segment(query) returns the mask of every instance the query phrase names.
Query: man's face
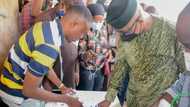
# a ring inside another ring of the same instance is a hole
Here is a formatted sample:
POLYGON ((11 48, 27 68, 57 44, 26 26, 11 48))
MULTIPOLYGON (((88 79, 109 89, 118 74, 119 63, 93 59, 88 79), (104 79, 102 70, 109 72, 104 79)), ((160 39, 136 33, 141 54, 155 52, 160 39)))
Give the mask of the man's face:
POLYGON ((68 30, 67 36, 68 34, 67 39, 69 42, 79 40, 82 36, 88 32, 89 28, 88 24, 84 21, 79 21, 81 20, 77 21, 73 21, 70 25, 69 23, 68 28, 67 32, 68 30))
POLYGON ((96 48, 96 53, 100 53, 101 52, 101 48, 99 47, 96 48))
POLYGON ((136 11, 136 12, 132 18, 128 23, 129 24, 126 24, 123 28, 119 29, 115 29, 119 32, 124 32, 122 33, 127 32, 128 32, 134 28, 136 23, 137 23, 138 18, 140 17, 140 12, 138 8, 136 11))
POLYGON ((88 46, 91 50, 92 49, 95 47, 95 41, 93 40, 89 40, 88 42, 88 46))
POLYGON ((133 33, 137 34, 141 33, 145 31, 145 19, 143 18, 145 14, 144 15, 145 11, 141 8, 143 7, 137 6, 137 9, 134 15, 130 21, 129 21, 127 25, 120 29, 116 29, 118 32, 127 33, 125 32, 129 33, 133 33))
POLYGON ((104 17, 103 15, 98 15, 94 16, 94 22, 92 23, 92 27, 93 31, 100 31, 100 29, 101 29, 103 25, 104 17))
POLYGON ((99 23, 97 22, 102 22, 104 19, 104 15, 98 15, 94 16, 95 23, 96 22, 99 23))

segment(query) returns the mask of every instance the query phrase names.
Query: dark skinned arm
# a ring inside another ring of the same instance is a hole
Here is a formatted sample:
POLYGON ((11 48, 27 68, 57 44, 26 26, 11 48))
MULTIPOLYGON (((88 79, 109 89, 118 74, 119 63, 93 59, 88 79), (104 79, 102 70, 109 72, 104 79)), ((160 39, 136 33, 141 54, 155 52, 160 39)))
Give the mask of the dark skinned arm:
POLYGON ((40 87, 43 77, 37 77, 31 74, 29 70, 26 71, 24 82, 23 85, 23 94, 28 97, 31 98, 32 98, 45 101, 58 102, 63 102, 69 105, 69 107, 81 107, 82 105, 78 100, 63 94, 55 94, 51 92, 45 90, 41 88, 40 87))

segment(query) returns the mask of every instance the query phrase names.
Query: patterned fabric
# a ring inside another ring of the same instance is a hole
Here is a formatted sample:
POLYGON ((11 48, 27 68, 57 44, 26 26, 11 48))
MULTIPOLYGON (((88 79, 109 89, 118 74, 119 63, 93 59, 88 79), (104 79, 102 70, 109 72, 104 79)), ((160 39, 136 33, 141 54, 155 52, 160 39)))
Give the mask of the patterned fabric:
POLYGON ((102 52, 102 48, 98 42, 99 38, 98 40, 98 37, 94 36, 90 37, 85 36, 82 40, 79 41, 79 53, 80 65, 85 68, 89 70, 95 70, 99 69, 103 67, 104 59, 104 54, 102 52), (97 48, 100 48, 99 52, 96 51, 97 48))
POLYGON ((59 48, 61 45, 63 34, 61 26, 61 24, 59 20, 55 20, 51 22, 41 22, 37 23, 31 28, 27 31, 19 38, 18 42, 13 45, 4 63, 4 68, 2 72, 2 74, 0 78, 0 89, 5 92, 11 95, 19 97, 24 97, 24 96, 21 91, 23 88, 23 82, 25 75, 25 70, 28 68, 31 73, 36 76, 39 77, 46 75, 49 70, 53 66, 56 59, 59 54, 59 48))
POLYGON ((106 94, 106 99, 112 102, 116 95, 122 80, 125 76, 125 72, 129 72, 130 78, 128 87, 127 100, 128 107, 147 107, 151 105, 157 98, 160 94, 162 92, 166 89, 175 81, 177 76, 179 72, 185 71, 184 61, 182 49, 181 45, 179 45, 176 39, 175 29, 168 23, 162 19, 155 18, 155 22, 149 32, 142 33, 132 40, 128 42, 120 41, 118 52, 117 61, 115 67, 115 69, 112 74, 109 86, 107 96, 106 94))

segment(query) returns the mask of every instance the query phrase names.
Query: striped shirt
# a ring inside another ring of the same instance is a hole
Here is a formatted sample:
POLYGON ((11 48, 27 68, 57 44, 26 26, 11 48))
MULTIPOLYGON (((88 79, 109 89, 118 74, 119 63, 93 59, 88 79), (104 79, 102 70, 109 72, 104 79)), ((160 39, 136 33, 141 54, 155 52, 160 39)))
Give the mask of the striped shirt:
POLYGON ((4 63, 4 68, 2 72, 2 74, 0 78, 0 90, 10 95, 18 97, 26 98, 22 93, 23 86, 23 82, 25 75, 25 71, 27 67, 34 76, 41 77, 47 74, 48 70, 53 66, 55 62, 58 57, 60 51, 59 47, 61 46, 63 39, 63 33, 61 24, 59 20, 53 20, 55 21, 45 22, 39 22, 37 23, 27 31, 19 38, 18 42, 13 45, 4 63))

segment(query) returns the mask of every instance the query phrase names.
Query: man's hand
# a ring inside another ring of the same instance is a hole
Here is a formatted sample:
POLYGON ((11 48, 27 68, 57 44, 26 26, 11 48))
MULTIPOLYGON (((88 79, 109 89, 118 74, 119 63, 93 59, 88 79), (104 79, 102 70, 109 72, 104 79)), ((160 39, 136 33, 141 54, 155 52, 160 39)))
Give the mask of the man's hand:
POLYGON ((68 88, 68 87, 63 86, 59 88, 61 89, 60 90, 62 94, 71 94, 75 93, 73 89, 72 88, 68 88))
POLYGON ((80 81, 80 77, 78 72, 74 74, 74 77, 75 81, 77 87, 80 81))
POLYGON ((168 93, 166 92, 162 94, 161 95, 151 106, 148 107, 159 107, 160 103, 161 100, 165 100, 167 102, 171 104, 172 102, 173 97, 168 93))
POLYGON ((110 101, 105 100, 101 102, 98 104, 98 107, 109 107, 111 103, 110 101))
POLYGON ((68 101, 64 103, 68 104, 69 107, 83 107, 81 102, 79 101, 78 100, 78 99, 68 96, 64 96, 67 100, 68 101))

